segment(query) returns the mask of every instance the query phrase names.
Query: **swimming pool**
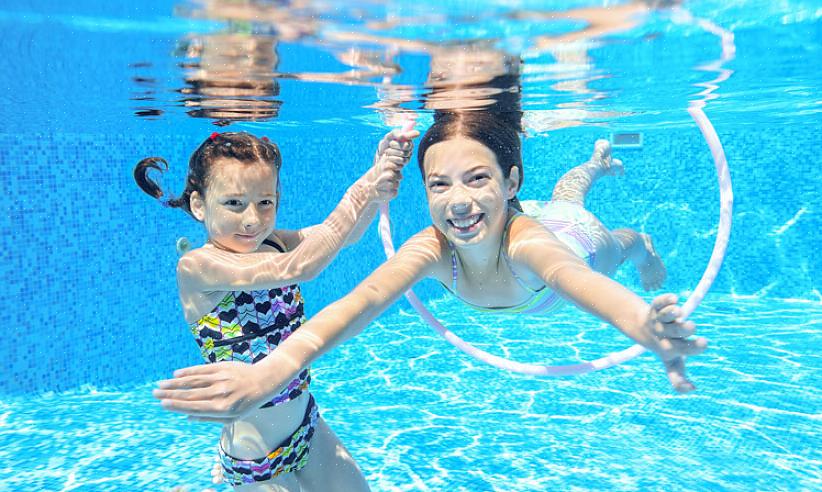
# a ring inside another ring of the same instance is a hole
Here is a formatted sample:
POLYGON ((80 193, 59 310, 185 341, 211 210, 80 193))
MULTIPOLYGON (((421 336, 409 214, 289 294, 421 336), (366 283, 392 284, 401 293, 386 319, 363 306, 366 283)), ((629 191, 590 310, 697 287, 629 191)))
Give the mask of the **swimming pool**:
MULTIPOLYGON (((267 53, 247 74, 278 73, 277 88, 261 83, 245 104, 213 107, 192 67, 227 28, 227 21, 199 16, 197 5, 158 0, 136 4, 35 2, 0 7, 6 68, 0 72, 6 116, 0 135, 0 181, 7 193, 1 263, 12 314, 2 352, 6 377, 0 382, 0 490, 164 490, 181 483, 196 491, 205 487, 219 429, 164 412, 150 396, 151 382, 199 360, 176 301, 174 240, 182 235, 201 240, 197 224, 140 196, 129 175, 137 159, 160 154, 172 163, 168 185, 179 190, 188 153, 223 120, 238 120, 226 128, 265 134, 277 141, 284 153, 282 227, 319 222, 369 161, 384 126, 377 103, 391 100, 431 121, 424 104, 432 54, 419 46, 441 39, 498 38, 497 49, 521 56, 522 103, 529 135, 524 141, 525 199, 545 199, 560 173, 589 157, 594 140, 618 133, 641 133, 642 147, 614 149, 627 168, 625 177, 599 181, 588 206, 608 224, 652 232, 670 273, 665 289, 686 295, 697 283, 716 234, 717 190, 708 148, 685 110, 709 82, 722 76, 705 108, 725 146, 735 186, 734 228, 726 262, 711 294, 692 317, 713 346, 688 364, 699 391, 686 396, 673 395, 658 364, 649 354, 613 369, 576 378, 546 380, 501 372, 462 356, 431 332, 403 301, 355 339, 315 364, 313 389, 325 417, 357 459, 374 490, 812 490, 820 488, 820 302, 820 258, 814 251, 819 235, 820 176, 816 146, 821 136, 817 56, 822 42, 821 14, 814 2, 691 2, 684 5, 692 15, 734 33, 735 54, 724 60, 718 35, 681 15, 653 14, 633 28, 573 47, 534 48, 538 35, 557 36, 582 28, 577 21, 548 22, 533 12, 571 7, 555 2, 518 2, 516 16, 501 2, 455 2, 445 10, 434 2, 344 7, 305 14, 323 24, 310 34, 261 33, 259 24, 234 22, 231 33, 260 36, 254 49, 267 53), (374 37, 416 40, 393 53, 374 37), (378 27, 365 20, 423 19, 378 27), (350 32, 369 34, 371 41, 343 36, 350 32)), ((528 361, 585 360, 628 346, 623 336, 589 316, 567 308, 550 322, 476 314, 427 284, 418 290, 452 329, 486 349, 528 361)), ((348 290, 384 257, 374 230, 304 289, 310 315, 348 290)), ((404 239, 428 222, 418 170, 412 164, 393 208, 395 242, 404 239)), ((640 293, 635 273, 626 267, 616 278, 640 293)))

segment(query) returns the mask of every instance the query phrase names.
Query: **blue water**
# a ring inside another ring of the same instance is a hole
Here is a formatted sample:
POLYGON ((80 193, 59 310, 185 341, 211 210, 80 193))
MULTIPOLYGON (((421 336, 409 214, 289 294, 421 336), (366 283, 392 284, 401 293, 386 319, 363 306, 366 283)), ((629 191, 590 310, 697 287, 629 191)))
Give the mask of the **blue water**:
MULTIPOLYGON (((685 2, 688 12, 734 34, 735 55, 725 59, 717 35, 662 13, 577 51, 540 51, 529 45, 534 35, 573 32, 580 24, 506 19, 506 1, 337 4, 316 14, 326 26, 313 36, 276 42, 278 92, 257 97, 279 114, 260 121, 234 122, 225 129, 251 131, 277 140, 284 157, 279 227, 292 228, 320 222, 347 188, 369 165, 374 146, 388 127, 374 108, 393 93, 380 87, 384 79, 339 54, 353 52, 385 61, 386 47, 326 40, 335 32, 363 32, 427 42, 496 38, 495 47, 522 58, 522 101, 528 134, 523 144, 525 179, 521 199, 546 199, 560 174, 589 156, 595 139, 623 131, 642 132, 643 147, 614 151, 625 162, 626 176, 599 180, 587 206, 610 227, 631 227, 652 234, 669 272, 665 288, 686 298, 699 280, 716 237, 718 194, 710 152, 685 109, 713 84, 706 108, 727 153, 735 190, 734 227, 725 262, 712 291, 692 317, 711 345, 706 353, 687 362, 698 391, 681 397, 670 390, 660 363, 648 354, 615 368, 575 378, 543 379, 505 373, 467 358, 440 339, 401 301, 353 340, 314 364, 312 390, 326 419, 358 461, 374 491, 709 490, 822 490, 821 422, 822 256, 818 254, 822 181, 819 165, 822 22, 818 2, 706 1, 685 2), (403 17, 409 21, 382 31, 367 22, 403 17)), ((136 190, 130 173, 136 161, 149 155, 164 155, 172 164, 165 182, 179 191, 190 151, 217 127, 214 118, 192 118, 184 99, 186 64, 199 61, 180 48, 238 26, 185 13, 197 5, 163 0, 132 3, 41 1, 0 5, 0 112, 0 185, 6 197, 0 217, 0 265, 7 304, 0 381, 0 490, 166 490, 181 484, 196 492, 207 487, 219 428, 163 411, 150 395, 153 382, 198 361, 198 351, 184 325, 174 283, 175 239, 184 235, 201 242, 201 227, 180 213, 163 209, 136 190)), ((565 363, 588 360, 628 347, 627 338, 592 317, 568 307, 550 319, 491 316, 470 311, 430 282, 416 289, 451 329, 486 350, 522 361, 565 363)), ((361 243, 344 251, 318 279, 304 286, 309 316, 348 291, 383 259, 382 252, 373 226, 361 243)), ((424 105, 431 53, 407 47, 390 60, 402 69, 390 79, 409 96, 400 107, 420 111, 422 126, 432 120, 424 105)), ((397 244, 429 223, 418 169, 412 163, 392 209, 397 244)), ((570 9, 568 2, 521 1, 519 9, 570 9)), ((636 273, 626 266, 615 278, 642 295, 636 273)))
MULTIPOLYGON (((820 486, 820 355, 808 352, 808 343, 819 336, 822 308, 815 302, 743 299, 717 294, 702 304, 699 317, 701 333, 712 341, 711 353, 691 360, 689 372, 700 389, 687 396, 672 395, 660 363, 648 354, 613 369, 579 377, 546 380, 504 373, 459 355, 409 311, 381 317, 356 342, 345 345, 313 366, 313 390, 324 416, 356 458, 374 490, 536 491, 558 490, 818 490, 820 486)), ((0 434, 1 482, 4 490, 163 490, 183 483, 198 491, 208 486, 219 427, 168 414, 150 396, 151 385, 141 384, 115 391, 87 388, 3 401, 0 434)), ((625 339, 596 319, 565 308, 550 325, 506 316, 480 316, 448 299, 432 305, 453 330, 492 352, 532 361, 579 360, 625 347, 625 339)))

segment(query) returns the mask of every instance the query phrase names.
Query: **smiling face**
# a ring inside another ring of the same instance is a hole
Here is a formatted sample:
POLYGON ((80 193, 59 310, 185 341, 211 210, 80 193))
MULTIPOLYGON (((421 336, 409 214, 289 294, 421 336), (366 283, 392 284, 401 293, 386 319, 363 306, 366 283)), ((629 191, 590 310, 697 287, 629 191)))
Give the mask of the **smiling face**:
POLYGON ((205 197, 196 192, 191 195, 191 206, 192 214, 203 223, 206 228, 210 242, 222 249, 240 253, 246 253, 256 251, 262 243, 273 231, 276 219, 277 195, 277 175, 273 166, 263 162, 244 163, 232 158, 222 158, 215 161, 207 183, 205 197))
POLYGON ((468 247, 479 244, 489 238, 500 239, 507 219, 508 200, 514 197, 518 188, 518 170, 514 167, 509 178, 504 177, 495 155, 489 148, 474 140, 462 137, 437 142, 429 148, 424 157, 424 175, 430 214, 434 225, 457 247, 468 247))

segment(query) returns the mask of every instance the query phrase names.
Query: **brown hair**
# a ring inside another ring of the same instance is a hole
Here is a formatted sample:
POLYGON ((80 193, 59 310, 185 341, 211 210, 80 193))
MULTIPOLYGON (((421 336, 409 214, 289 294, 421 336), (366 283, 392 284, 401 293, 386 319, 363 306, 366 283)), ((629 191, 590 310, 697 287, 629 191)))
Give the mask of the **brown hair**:
POLYGON ((164 206, 177 208, 181 208, 191 216, 190 196, 195 191, 204 196, 213 163, 219 158, 232 158, 244 163, 263 162, 270 164, 278 174, 281 164, 281 155, 278 147, 265 137, 261 139, 245 132, 235 132, 219 133, 215 132, 200 145, 190 157, 185 189, 180 197, 175 197, 163 190, 159 184, 147 176, 151 169, 163 172, 168 169, 168 162, 161 157, 149 157, 141 160, 134 169, 134 177, 137 184, 145 193, 161 201, 164 206))

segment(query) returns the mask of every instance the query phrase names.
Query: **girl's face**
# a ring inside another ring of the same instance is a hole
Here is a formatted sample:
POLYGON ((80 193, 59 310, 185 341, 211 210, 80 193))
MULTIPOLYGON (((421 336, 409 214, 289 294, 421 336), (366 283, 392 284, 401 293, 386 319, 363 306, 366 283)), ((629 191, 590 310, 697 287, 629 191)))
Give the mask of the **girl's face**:
POLYGON ((234 252, 245 253, 256 251, 262 243, 273 231, 276 219, 276 209, 278 201, 277 190, 278 178, 273 167, 265 162, 245 163, 232 159, 222 158, 213 163, 211 174, 207 183, 208 187, 204 198, 196 192, 191 195, 191 211, 197 219, 203 222, 211 242, 218 247, 234 252))
POLYGON ((507 219, 507 202, 516 195, 518 180, 518 171, 514 170, 509 178, 505 178, 493 152, 478 141, 460 137, 433 144, 427 151, 424 158, 425 182, 430 214, 434 225, 457 247, 468 247, 481 243, 485 238, 501 236, 507 219))

